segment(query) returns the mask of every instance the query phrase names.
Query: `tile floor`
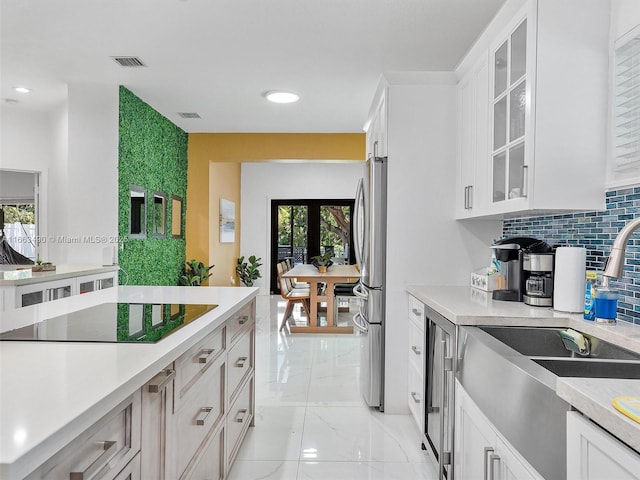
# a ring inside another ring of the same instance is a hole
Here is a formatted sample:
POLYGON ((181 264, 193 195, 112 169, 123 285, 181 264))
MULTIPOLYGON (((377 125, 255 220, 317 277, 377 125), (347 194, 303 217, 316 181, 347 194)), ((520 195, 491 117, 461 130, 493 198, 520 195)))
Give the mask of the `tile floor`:
MULTIPOLYGON (((229 476, 230 480, 436 480, 436 469, 421 447, 420 433, 410 415, 390 415, 368 408, 361 399, 359 388, 359 336, 353 335, 290 334, 287 330, 279 333, 278 329, 286 303, 278 296, 259 296, 257 304, 256 348, 256 410, 255 427, 250 429, 229 476)), ((348 323, 351 313, 340 313, 340 322, 348 323)), ((300 308, 296 306, 294 316, 300 320, 300 308)))

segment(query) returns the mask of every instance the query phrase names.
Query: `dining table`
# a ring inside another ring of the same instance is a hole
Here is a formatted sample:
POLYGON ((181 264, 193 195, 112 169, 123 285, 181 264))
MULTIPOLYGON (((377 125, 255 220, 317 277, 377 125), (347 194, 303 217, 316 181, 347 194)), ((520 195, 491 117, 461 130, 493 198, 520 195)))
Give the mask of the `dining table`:
POLYGON ((353 333, 353 326, 338 326, 334 317, 334 287, 336 283, 356 282, 360 277, 360 272, 357 265, 332 265, 328 267, 326 272, 322 273, 313 264, 298 264, 283 274, 282 277, 293 279, 297 282, 308 282, 310 287, 310 318, 307 326, 290 326, 291 333, 353 333), (318 302, 326 302, 326 325, 320 325, 318 318, 318 302))

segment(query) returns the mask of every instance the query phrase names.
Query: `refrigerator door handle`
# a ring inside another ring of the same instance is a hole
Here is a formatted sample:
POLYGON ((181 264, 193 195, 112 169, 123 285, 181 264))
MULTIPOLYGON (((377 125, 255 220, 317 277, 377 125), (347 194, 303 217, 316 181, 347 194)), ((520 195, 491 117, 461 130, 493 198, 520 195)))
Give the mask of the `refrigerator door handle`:
POLYGON ((368 299, 368 293, 362 283, 358 283, 352 290, 355 296, 362 299, 368 299))
POLYGON ((360 311, 353 316, 352 321, 355 327, 360 331, 364 333, 368 333, 368 328, 365 320, 360 311), (361 321, 357 320, 359 319, 363 319, 361 321))
MULTIPOLYGON (((354 227, 353 231, 355 250, 356 263, 362 267, 363 247, 363 238, 360 238, 359 228, 358 228, 362 218, 363 213, 360 204, 361 200, 364 201, 364 190, 363 179, 360 179, 358 183, 355 199, 354 212, 354 221, 353 223, 354 227)), ((362 233, 366 235, 366 232, 362 233)))

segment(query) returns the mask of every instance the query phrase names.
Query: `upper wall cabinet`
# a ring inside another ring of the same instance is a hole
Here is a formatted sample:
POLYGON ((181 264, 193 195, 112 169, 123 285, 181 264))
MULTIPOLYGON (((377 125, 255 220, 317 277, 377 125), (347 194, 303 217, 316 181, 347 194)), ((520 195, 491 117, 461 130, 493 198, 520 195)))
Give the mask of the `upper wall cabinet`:
POLYGON ((595 210, 604 208, 604 175, 606 160, 609 0, 508 0, 458 68, 458 108, 459 122, 458 151, 457 218, 531 214, 537 211, 595 210))

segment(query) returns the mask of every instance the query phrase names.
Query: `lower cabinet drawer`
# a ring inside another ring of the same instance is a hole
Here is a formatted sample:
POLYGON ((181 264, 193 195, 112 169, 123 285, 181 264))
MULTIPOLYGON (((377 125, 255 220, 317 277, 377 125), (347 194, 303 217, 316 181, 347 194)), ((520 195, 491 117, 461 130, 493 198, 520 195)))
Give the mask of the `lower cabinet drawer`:
POLYGON ((221 480, 224 475, 224 439, 225 429, 221 428, 218 432, 214 433, 208 440, 205 449, 200 456, 192 471, 188 472, 184 478, 187 480, 221 480))
POLYGON ((236 400, 229 410, 227 417, 227 445, 228 467, 230 468, 237 454, 247 430, 253 421, 253 417, 254 407, 253 403, 254 395, 254 378, 252 377, 244 386, 240 392, 236 400))
MULTIPOLYGON (((140 451, 141 395, 139 389, 137 392, 80 435, 34 472, 27 477, 28 480, 53 480, 68 479, 73 480, 98 478, 103 479, 121 478, 117 476, 140 451)), ((131 478, 139 478, 139 462, 138 465, 138 477, 131 478)))
POLYGON ((424 407, 424 391, 422 375, 411 365, 409 366, 408 383, 408 401, 409 409, 420 426, 421 426, 424 407))
POLYGON ((141 480, 141 465, 140 454, 137 454, 121 472, 116 476, 114 480, 141 480))
POLYGON ((253 366, 253 329, 241 337, 238 341, 228 352, 228 387, 229 401, 232 402, 237 394, 240 385, 245 377, 251 370, 253 366))
POLYGON ((235 340, 249 324, 252 323, 255 316, 255 300, 242 308, 236 315, 235 315, 227 321, 227 337, 229 341, 228 344, 231 345, 235 340))
POLYGON ((201 378, 196 389, 173 415, 174 422, 173 429, 176 458, 176 472, 178 478, 184 472, 210 431, 219 423, 224 414, 225 384, 225 374, 226 364, 221 360, 211 366, 201 378))

